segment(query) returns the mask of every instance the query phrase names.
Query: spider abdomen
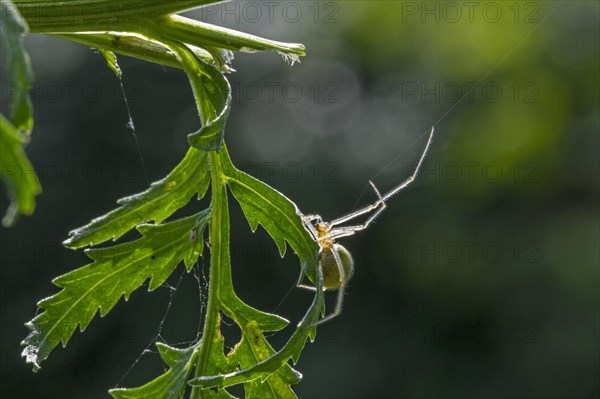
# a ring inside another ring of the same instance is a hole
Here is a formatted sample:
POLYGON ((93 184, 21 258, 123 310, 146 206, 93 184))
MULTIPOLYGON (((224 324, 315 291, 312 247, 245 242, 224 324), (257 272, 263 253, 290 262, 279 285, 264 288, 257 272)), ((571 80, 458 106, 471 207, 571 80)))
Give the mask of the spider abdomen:
POLYGON ((340 286, 340 272, 333 251, 336 251, 344 271, 344 275, 343 282, 344 284, 348 282, 352 276, 354 269, 354 264, 353 259, 349 251, 339 244, 333 244, 333 248, 324 248, 320 257, 320 261, 323 274, 324 286, 327 289, 338 289, 340 286))

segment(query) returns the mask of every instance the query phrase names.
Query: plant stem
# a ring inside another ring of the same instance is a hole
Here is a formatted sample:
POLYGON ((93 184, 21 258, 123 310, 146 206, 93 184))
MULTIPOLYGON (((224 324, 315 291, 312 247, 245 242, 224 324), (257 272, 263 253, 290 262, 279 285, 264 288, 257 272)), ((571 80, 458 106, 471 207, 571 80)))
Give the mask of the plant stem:
MULTIPOLYGON (((229 267, 229 218, 225 176, 222 169, 220 154, 216 151, 209 151, 208 156, 208 162, 211 181, 211 216, 209 224, 210 267, 207 308, 195 371, 195 377, 209 375, 210 356, 213 352, 212 347, 220 331, 220 310, 221 304, 219 279, 223 271, 230 274, 230 270, 222 270, 229 267)), ((149 31, 148 35, 166 46, 177 56, 190 80, 201 124, 206 125, 212 122, 216 117, 216 112, 207 95, 199 78, 203 73, 198 64, 198 60, 188 47, 167 37, 163 37, 162 33, 149 31)), ((190 395, 190 399, 201 399, 204 393, 201 389, 194 387, 190 395)))
POLYGON ((222 0, 178 0, 174 1, 154 0, 66 0, 60 1, 48 0, 44 1, 20 0, 15 0, 14 3, 18 10, 28 23, 32 32, 41 33, 48 33, 82 31, 96 31, 111 30, 122 23, 139 17, 154 18, 218 2, 222 0), (79 29, 85 25, 88 29, 79 29))
POLYGON ((20 13, 28 25, 30 32, 48 34, 153 62, 176 67, 181 67, 172 53, 167 51, 144 34, 148 30, 159 32, 165 37, 189 47, 199 59, 215 66, 223 72, 230 72, 228 65, 228 56, 220 57, 218 53, 226 50, 248 52, 275 51, 281 54, 292 63, 299 60, 299 56, 305 55, 305 48, 302 44, 279 42, 183 17, 173 13, 214 3, 222 0, 181 0, 173 1, 151 0, 131 0, 127 1, 107 0, 83 0, 47 1, 17 0, 15 4, 17 10, 11 9, 3 4, 1 14, 20 13))
MULTIPOLYGON (((216 334, 220 334, 220 306, 221 302, 219 284, 220 276, 224 273, 230 273, 230 270, 224 270, 229 264, 229 219, 227 195, 224 175, 219 154, 212 150, 209 154, 209 162, 211 177, 211 189, 212 193, 211 204, 211 216, 209 227, 210 254, 211 258, 207 310, 203 330, 202 338, 195 370, 195 377, 209 375, 207 368, 210 363, 210 356, 212 352, 212 345, 216 340, 216 334)), ((198 388, 192 388, 191 399, 202 398, 202 391, 198 388)))
MULTIPOLYGON (((53 36, 73 41, 96 48, 100 48, 112 51, 116 53, 168 66, 182 69, 183 68, 177 56, 161 45, 137 36, 120 34, 115 32, 107 34, 57 34, 53 36)), ((190 47, 196 56, 204 62, 209 64, 214 65, 214 58, 206 51, 196 47, 190 47)), ((227 67, 225 73, 230 71, 227 67)))
POLYGON ((276 51, 283 54, 301 56, 305 56, 305 46, 298 43, 285 43, 271 40, 226 28, 213 25, 176 15, 172 15, 159 20, 158 25, 163 33, 178 41, 196 46, 210 46, 228 49, 234 51, 255 52, 269 50, 276 51))

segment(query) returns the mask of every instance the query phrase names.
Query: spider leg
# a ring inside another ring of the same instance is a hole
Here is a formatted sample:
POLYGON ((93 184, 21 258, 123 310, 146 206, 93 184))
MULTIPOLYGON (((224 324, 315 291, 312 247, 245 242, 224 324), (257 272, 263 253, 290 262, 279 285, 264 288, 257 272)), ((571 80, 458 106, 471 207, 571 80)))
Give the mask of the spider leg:
POLYGON ((301 218, 306 229, 310 232, 313 237, 313 239, 318 241, 318 233, 315 228, 312 222, 312 221, 317 220, 321 221, 322 223, 322 219, 320 215, 306 215, 308 216, 301 215, 301 218))
POLYGON ((384 195, 381 195, 379 191, 370 180, 369 183, 379 198, 375 203, 368 205, 363 208, 344 216, 334 220, 329 223, 330 226, 338 225, 346 222, 360 216, 376 210, 375 214, 369 218, 369 220, 364 224, 367 225, 374 220, 385 207, 385 201, 390 198, 409 185, 414 181, 426 157, 432 142, 435 128, 432 126, 428 140, 419 160, 417 166, 411 175, 407 179, 384 195))
POLYGON ((323 222, 323 220, 321 216, 317 214, 312 214, 310 215, 301 215, 301 219, 302 218, 304 223, 311 223, 316 220, 317 221, 321 223, 323 222))
POLYGON ((313 292, 317 290, 316 287, 303 284, 297 284, 296 287, 308 290, 313 292))
POLYGON ((333 312, 322 319, 314 323, 313 327, 324 323, 340 315, 342 310, 343 304, 343 298, 345 293, 346 281, 346 273, 343 266, 342 262, 337 250, 334 245, 331 249, 333 255, 338 269, 339 275, 339 284, 336 302, 333 312))
POLYGON ((346 226, 348 227, 343 227, 337 228, 332 231, 326 235, 318 239, 319 241, 324 240, 335 240, 339 238, 344 237, 350 236, 356 233, 356 231, 361 231, 354 228, 358 226, 346 226))
POLYGON ((403 182, 396 187, 392 189, 380 199, 384 201, 390 198, 409 185, 414 181, 422 165, 431 145, 434 134, 435 127, 432 127, 429 136, 428 140, 417 165, 411 176, 410 176, 403 182))
POLYGON ((374 212, 363 224, 354 226, 348 226, 343 228, 346 229, 350 230, 354 232, 360 231, 366 229, 369 225, 371 223, 384 211, 387 206, 385 202, 381 201, 381 203, 380 201, 381 207, 374 212))
POLYGON ((337 239, 343 237, 351 236, 357 232, 365 229, 384 211, 387 206, 384 202, 380 202, 380 208, 375 211, 363 224, 350 226, 345 226, 336 228, 326 235, 319 238, 318 241, 330 239, 337 239))
MULTIPOLYGON (((305 270, 303 270, 300 274, 296 283, 296 287, 306 289, 312 291, 316 291, 316 288, 313 286, 306 285, 302 283, 304 279, 305 275, 305 270)), ((312 227, 312 231, 314 231, 314 238, 317 242, 319 245, 318 259, 320 259, 321 254, 323 250, 323 248, 320 243, 316 232, 312 226, 313 225, 309 225, 312 227)), ((320 267, 319 265, 316 267, 320 267)))
POLYGON ((359 210, 353 212, 349 214, 334 220, 327 224, 331 226, 338 225, 365 214, 370 212, 380 206, 380 200, 363 208, 359 210))
POLYGON ((347 215, 334 220, 328 224, 329 226, 333 226, 341 224, 364 214, 371 212, 379 207, 385 207, 384 199, 372 181, 369 181, 369 183, 373 189, 375 193, 379 199, 374 203, 367 206, 357 211, 351 213, 347 215))
POLYGON ((384 204, 384 200, 379 191, 375 185, 372 181, 369 181, 369 183, 375 192, 379 199, 378 203, 384 204))

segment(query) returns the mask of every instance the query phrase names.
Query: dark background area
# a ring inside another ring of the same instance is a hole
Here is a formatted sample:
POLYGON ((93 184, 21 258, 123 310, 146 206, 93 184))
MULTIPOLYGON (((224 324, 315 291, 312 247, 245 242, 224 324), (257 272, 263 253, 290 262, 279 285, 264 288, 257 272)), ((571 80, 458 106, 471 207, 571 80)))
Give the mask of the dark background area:
MULTIPOLYGON (((316 342, 307 346, 296 367, 305 377, 295 388, 299 398, 593 398, 599 396, 599 3, 594 1, 466 2, 339 1, 320 2, 236 2, 190 13, 196 18, 280 40, 305 43, 309 54, 291 68, 276 54, 237 54, 230 77, 235 98, 226 138, 234 164, 282 192, 306 213, 320 213, 327 221, 375 200, 366 183, 371 179, 385 192, 411 173, 433 123, 438 132, 421 175, 411 187, 389 201, 388 208, 368 230, 342 242, 355 257, 356 273, 348 288, 342 316, 319 328, 316 342)), ((0 398, 103 398, 110 387, 142 385, 164 369, 156 353, 145 354, 126 377, 122 378, 155 335, 171 345, 195 339, 200 321, 208 260, 200 260, 193 274, 184 274, 181 265, 166 285, 150 294, 141 289, 103 318, 96 318, 84 333, 75 332, 66 349, 57 348, 36 375, 20 356, 25 323, 35 315, 37 301, 57 292, 50 279, 87 264, 85 255, 60 246, 69 231, 114 208, 118 198, 145 190, 148 181, 163 178, 187 151, 186 135, 199 127, 191 92, 183 72, 121 56, 120 64, 146 170, 141 165, 117 79, 100 56, 84 46, 34 34, 26 39, 37 78, 32 93, 36 126, 28 153, 44 188, 34 216, 21 219, 14 229, 1 229, 0 264, 0 398)), ((299 269, 292 251, 282 260, 264 229, 252 234, 237 204, 231 202, 233 279, 241 299, 262 310, 273 311, 294 283, 299 269)), ((294 289, 277 311, 295 324, 310 302, 310 293, 294 289)), ((291 333, 289 329, 272 337, 278 348, 291 333)), ((235 328, 223 328, 229 346, 235 342, 235 328)), ((206 204, 194 202, 186 211, 201 210, 206 204)), ((8 104, 3 86, 2 108, 8 104)), ((9 204, 2 194, 1 210, 9 204)))

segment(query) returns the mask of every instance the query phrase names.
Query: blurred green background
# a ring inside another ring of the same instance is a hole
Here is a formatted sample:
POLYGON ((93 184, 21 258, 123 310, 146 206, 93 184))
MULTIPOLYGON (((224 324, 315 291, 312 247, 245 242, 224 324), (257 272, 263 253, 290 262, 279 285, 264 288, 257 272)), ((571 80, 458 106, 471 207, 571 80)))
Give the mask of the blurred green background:
MULTIPOLYGON (((251 2, 232 2, 189 13, 195 18, 280 40, 303 42, 309 51, 300 64, 288 67, 277 54, 237 54, 230 77, 235 99, 226 137, 234 163, 289 196, 306 213, 318 212, 329 221, 375 199, 366 184, 371 178, 383 192, 407 177, 420 153, 430 126, 435 125, 438 133, 421 175, 411 187, 390 201, 388 209, 368 230, 344 241, 355 257, 356 273, 348 288, 342 316, 319 328, 316 343, 307 346, 296 367, 305 377, 295 388, 300 398, 593 398, 599 396, 599 3, 594 1, 442 2, 360 1, 320 2, 251 2)), ((127 115, 118 82, 101 57, 84 46, 34 34, 25 40, 36 71, 34 140, 27 150, 44 187, 35 216, 22 219, 14 229, 1 229, 0 267, 1 398, 105 398, 108 387, 141 385, 158 375, 163 367, 156 353, 139 354, 156 339, 172 344, 194 340, 201 319, 207 261, 200 261, 193 275, 183 275, 181 266, 167 285, 150 294, 140 289, 103 319, 96 318, 84 334, 76 333, 66 349, 58 348, 35 375, 20 357, 19 342, 27 335, 23 324, 35 316, 35 302, 58 291, 50 279, 87 263, 85 254, 60 247, 69 231, 114 208, 116 199, 146 189, 146 172, 151 181, 164 177, 186 152, 186 134, 198 128, 195 108, 186 77, 179 71, 121 56, 124 81, 145 164, 143 168, 131 133, 126 127, 127 115)), ((299 271, 293 253, 281 259, 264 230, 252 234, 237 204, 231 202, 233 279, 243 300, 269 312, 285 299, 276 311, 296 323, 310 301, 310 294, 297 289, 286 297, 299 271)), ((230 347, 238 334, 232 326, 223 329, 230 347)), ((289 329, 272 337, 276 348, 291 334, 289 329)), ((6 81, 2 81, 2 108, 8 105, 6 81)), ((194 202, 188 211, 205 206, 194 202)), ((8 206, 3 194, 0 208, 8 206)))

